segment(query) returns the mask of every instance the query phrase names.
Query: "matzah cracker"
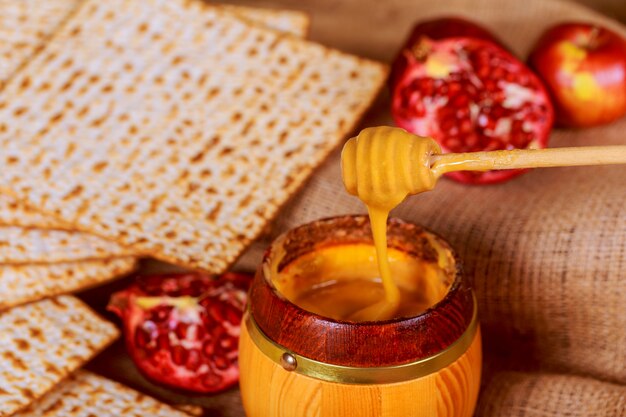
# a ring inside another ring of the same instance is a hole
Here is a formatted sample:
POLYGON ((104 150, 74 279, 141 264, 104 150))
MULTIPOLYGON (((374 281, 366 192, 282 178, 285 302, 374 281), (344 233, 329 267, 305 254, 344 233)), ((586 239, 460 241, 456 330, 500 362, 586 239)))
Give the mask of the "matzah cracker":
POLYGON ((80 370, 59 385, 41 399, 21 412, 17 413, 14 417, 170 417, 189 417, 189 415, 130 388, 101 376, 80 370))
MULTIPOLYGON (((81 0, 48 0, 44 2, 40 0, 0 0, 0 86, 39 49, 53 32, 79 4, 81 0)), ((224 9, 270 28, 290 33, 299 36, 305 36, 309 25, 309 18, 305 13, 291 10, 262 9, 244 6, 219 5, 224 9)), ((50 216, 46 216, 22 204, 8 196, 0 194, 0 225, 8 225, 48 229, 69 229, 68 225, 50 216)))
POLYGON ((45 47, 6 87, 0 100, 0 147, 3 151, 0 187, 25 199, 29 205, 58 216, 80 228, 129 244, 162 260, 219 273, 225 270, 326 156, 350 132, 376 96, 386 77, 386 66, 248 24, 200 1, 168 0, 87 1, 45 47))
MULTIPOLYGON (((0 87, 41 47, 49 37, 71 14, 80 4, 82 0, 0 0, 0 87)), ((279 10, 259 9, 252 7, 224 5, 224 8, 241 16, 274 29, 291 33, 301 36, 306 34, 309 22, 307 15, 301 12, 286 10, 279 10)))
POLYGON ((0 264, 21 264, 63 262, 98 259, 107 259, 112 257, 131 256, 137 252, 113 242, 87 233, 56 230, 48 230, 34 229, 11 226, 0 226, 0 264))
POLYGON ((120 335, 114 325, 102 319, 77 298, 70 296, 61 296, 56 298, 16 307, 0 314, 0 417, 9 416, 25 407, 42 396, 112 342, 120 335))
POLYGON ((91 287, 111 280, 122 275, 128 274, 136 268, 136 261, 132 257, 103 260, 35 265, 0 265, 0 311, 18 305, 57 295, 73 292, 91 287))

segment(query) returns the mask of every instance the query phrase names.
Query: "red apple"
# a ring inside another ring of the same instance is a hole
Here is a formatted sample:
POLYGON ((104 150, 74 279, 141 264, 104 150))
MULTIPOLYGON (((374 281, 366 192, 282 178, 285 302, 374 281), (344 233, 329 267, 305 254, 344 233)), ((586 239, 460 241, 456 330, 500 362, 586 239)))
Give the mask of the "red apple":
POLYGON ((550 28, 540 37, 529 58, 529 64, 544 80, 553 98, 556 112, 557 121, 560 125, 570 127, 584 127, 600 125, 616 120, 626 114, 626 40, 608 29, 584 23, 563 23, 550 28))

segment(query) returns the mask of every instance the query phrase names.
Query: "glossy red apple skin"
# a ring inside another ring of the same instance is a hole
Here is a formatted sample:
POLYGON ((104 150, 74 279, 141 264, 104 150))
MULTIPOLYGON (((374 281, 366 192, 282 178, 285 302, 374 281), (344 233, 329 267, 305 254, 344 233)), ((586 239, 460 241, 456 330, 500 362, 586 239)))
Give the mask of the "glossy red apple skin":
POLYGON ((565 23, 551 27, 540 37, 529 58, 529 64, 544 81, 554 101, 557 121, 560 126, 569 127, 587 127, 605 124, 621 118, 626 112, 626 40, 619 35, 607 29, 584 23, 565 23))

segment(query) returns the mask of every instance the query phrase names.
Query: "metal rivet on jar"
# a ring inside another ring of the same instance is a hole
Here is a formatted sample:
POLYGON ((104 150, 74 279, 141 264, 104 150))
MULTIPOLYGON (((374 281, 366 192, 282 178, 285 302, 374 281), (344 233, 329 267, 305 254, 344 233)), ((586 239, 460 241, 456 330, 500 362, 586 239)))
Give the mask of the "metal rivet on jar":
POLYGON ((288 371, 294 371, 297 367, 297 361, 294 355, 286 352, 284 353, 283 353, 280 359, 280 362, 283 368, 288 371))

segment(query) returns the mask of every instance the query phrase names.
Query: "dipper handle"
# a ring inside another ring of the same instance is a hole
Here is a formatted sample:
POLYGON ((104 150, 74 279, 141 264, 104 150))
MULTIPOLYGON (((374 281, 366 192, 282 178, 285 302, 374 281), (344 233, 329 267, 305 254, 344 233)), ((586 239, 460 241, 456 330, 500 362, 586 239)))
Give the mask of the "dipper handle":
POLYGON ((481 152, 440 154, 430 156, 430 165, 433 172, 436 177, 449 172, 465 170, 479 171, 513 169, 570 166, 626 164, 626 146, 599 146, 554 148, 531 150, 505 150, 481 152))

